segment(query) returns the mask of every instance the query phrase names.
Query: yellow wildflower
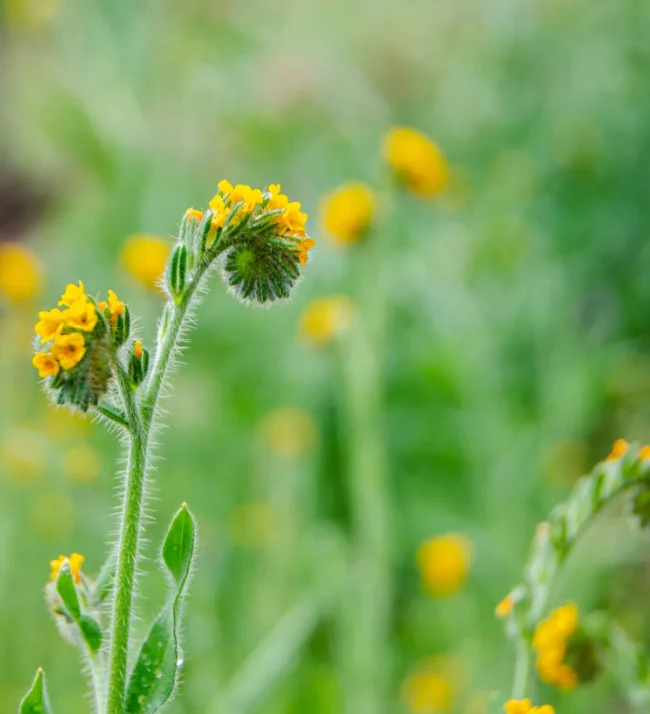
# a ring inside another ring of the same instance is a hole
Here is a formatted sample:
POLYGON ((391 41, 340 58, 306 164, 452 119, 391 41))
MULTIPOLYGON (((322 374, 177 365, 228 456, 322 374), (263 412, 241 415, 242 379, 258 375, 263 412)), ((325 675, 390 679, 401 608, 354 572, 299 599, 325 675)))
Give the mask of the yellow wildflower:
POLYGON ((55 338, 60 332, 64 324, 63 312, 57 308, 47 311, 39 311, 39 321, 35 326, 35 333, 41 337, 41 343, 47 342, 55 338))
POLYGON ((311 248, 315 246, 316 241, 310 238, 304 238, 299 242, 298 247, 298 257, 299 261, 302 266, 306 265, 308 258, 308 252, 311 248))
POLYGON ((111 315, 111 319, 114 323, 120 315, 125 311, 125 307, 124 303, 120 301, 114 291, 109 289, 108 292, 108 305, 111 315))
POLYGON ((251 189, 250 186, 238 184, 230 191, 227 200, 230 206, 234 206, 236 203, 243 202, 242 212, 249 212, 253 210, 255 206, 261 204, 263 200, 263 195, 261 190, 257 189, 251 189))
POLYGON ((157 288, 164 272, 171 248, 170 242, 162 237, 146 234, 135 234, 128 238, 123 247, 121 259, 124 266, 131 275, 144 286, 151 289, 157 288))
POLYGON ((280 193, 281 189, 280 184, 270 184, 268 190, 270 197, 266 206, 266 210, 286 209, 289 203, 288 196, 280 193))
POLYGON ((214 211, 214 214, 211 223, 211 233, 224 225, 228 210, 222 197, 218 194, 216 194, 209 203, 209 207, 214 211))
POLYGON ((529 699, 524 699, 522 700, 509 700, 504 706, 505 714, 555 714, 555 710, 551 705, 533 706, 529 699))
POLYGON ((314 447, 317 437, 317 428, 311 416, 303 410, 295 407, 282 407, 272 411, 264 418, 261 428, 263 438, 265 442, 272 451, 283 456, 293 456, 310 451, 314 447))
POLYGON ((203 212, 192 208, 188 208, 185 215, 188 220, 195 220, 199 223, 203 218, 203 212))
POLYGON ((72 303, 74 304, 63 312, 62 316, 67 326, 72 327, 89 332, 93 330, 97 323, 98 318, 94 304, 86 299, 80 299, 72 303))
POLYGON ((65 306, 70 307, 79 300, 87 300, 84 285, 80 280, 78 286, 69 283, 58 304, 60 306, 65 306))
POLYGON ((416 559, 420 572, 422 585, 425 591, 434 596, 441 597, 452 595, 462 587, 467 579, 472 559, 472 545, 468 538, 460 534, 449 533, 432 538, 421 545, 417 550, 416 559))
POLYGON ((30 300, 40 291, 42 283, 42 267, 35 254, 26 246, 15 243, 0 244, 0 293, 13 302, 24 302, 30 300))
POLYGON ((55 375, 59 372, 60 367, 56 359, 52 354, 39 352, 34 355, 32 361, 33 366, 38 370, 39 377, 44 378, 55 375))
POLYGON ((314 300, 307 305, 300 319, 299 332, 305 340, 318 346, 322 346, 349 329, 353 321, 354 315, 354 307, 350 298, 343 295, 338 295, 314 300))
POLYGON ((58 335, 55 339, 52 348, 52 353, 64 370, 69 370, 75 367, 85 355, 86 350, 84 336, 77 332, 66 335, 58 335))
POLYGON ((577 672, 571 667, 564 663, 568 645, 568 640, 574 633, 578 627, 579 612, 576 604, 570 603, 556 609, 544 620, 536 626, 532 645, 537 654, 536 668, 541 680, 566 690, 573 688, 577 684, 578 678, 577 672))
POLYGON ((224 195, 230 194, 233 190, 233 185, 228 181, 224 179, 218 183, 218 188, 220 192, 224 195))
POLYGON ((407 708, 414 714, 436 714, 450 711, 453 703, 453 689, 451 683, 443 677, 430 671, 419 671, 413 673, 407 678, 402 686, 401 697, 407 708))
POLYGON ((143 352, 142 343, 140 340, 136 340, 134 344, 134 347, 133 352, 136 358, 141 359, 143 355, 143 352))
POLYGON ((61 555, 57 559, 50 561, 51 573, 51 580, 56 580, 59 574, 61 567, 67 558, 70 569, 76 584, 80 584, 81 580, 81 569, 82 565, 85 560, 84 556, 77 553, 73 553, 68 557, 61 555))
POLYGON ((325 196, 321 203, 322 221, 325 229, 331 236, 335 243, 344 244, 351 244, 360 240, 372 221, 375 205, 375 198, 373 193, 365 183, 359 182, 352 182, 343 185, 325 196))
POLYGON ((305 226, 308 216, 308 215, 301 210, 301 204, 298 202, 290 202, 287 206, 284 213, 281 217, 282 223, 288 232, 293 235, 301 236, 305 236, 305 226))
POLYGON ((622 439, 617 439, 614 443, 612 449, 610 453, 606 458, 607 461, 615 460, 620 458, 626 454, 629 444, 626 440, 622 439))
POLYGON ((100 471, 101 467, 101 463, 99 455, 97 451, 89 446, 85 445, 80 445, 69 449, 64 455, 63 464, 64 473, 71 482, 78 484, 88 484, 96 478, 100 471))
POLYGON ((409 189, 419 196, 430 197, 440 193, 447 185, 449 177, 449 170, 446 160, 436 143, 424 134, 415 129, 409 127, 399 126, 389 130, 384 141, 384 155, 386 160, 404 182, 409 189))
POLYGON ((515 601, 513 593, 510 593, 504 597, 495 608, 495 613, 496 617, 500 619, 504 619, 512 613, 515 603, 515 601))
POLYGON ((640 460, 646 460, 650 459, 650 446, 646 445, 645 445, 640 448, 638 456, 640 460))

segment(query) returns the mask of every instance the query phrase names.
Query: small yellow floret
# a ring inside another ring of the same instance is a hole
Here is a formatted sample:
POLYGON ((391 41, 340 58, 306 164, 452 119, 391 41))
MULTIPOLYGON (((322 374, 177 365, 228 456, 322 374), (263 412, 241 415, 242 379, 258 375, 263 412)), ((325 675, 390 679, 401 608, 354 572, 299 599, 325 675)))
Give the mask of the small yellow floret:
POLYGON ((242 212, 250 212, 258 205, 262 203, 263 199, 262 191, 258 189, 252 189, 250 186, 239 184, 230 190, 227 201, 230 206, 234 206, 236 203, 243 202, 242 212))
POLYGON ((447 162, 439 148, 430 138, 418 130, 408 127, 401 126, 392 128, 387 134, 384 141, 384 155, 387 162, 404 182, 408 188, 418 195, 425 197, 432 197, 439 193, 447 186, 449 178, 449 171, 447 162))
POLYGON ((62 312, 62 316, 67 326, 91 332, 97 324, 98 318, 94 304, 86 299, 79 299, 73 303, 71 307, 62 312))
POLYGON ((140 340, 136 340, 134 344, 134 347, 133 352, 136 358, 141 359, 142 359, 143 353, 142 343, 140 340))
POLYGON ((280 209, 286 209, 289 203, 288 196, 280 193, 281 189, 280 184, 271 184, 268 188, 268 192, 270 196, 266 205, 266 210, 270 211, 280 209))
POLYGON ((9 300, 16 303, 28 301, 37 295, 41 288, 42 282, 42 267, 35 254, 26 246, 16 243, 5 243, 0 246, 0 293, 9 300))
POLYGON ((360 240, 368 228, 372 220, 375 206, 375 198, 373 193, 365 183, 359 182, 352 182, 341 186, 324 197, 321 203, 322 222, 326 231, 330 234, 334 242, 341 244, 351 244, 360 240))
POLYGON ((281 217, 281 221, 288 233, 299 236, 305 236, 305 227, 308 215, 301 210, 301 204, 298 202, 290 202, 281 217))
POLYGON ((323 346, 349 329, 354 319, 354 306, 349 296, 339 295, 314 300, 307 305, 300 319, 299 330, 300 335, 307 341, 318 346, 323 346))
POLYGON ((39 352, 35 354, 32 360, 32 364, 38 371, 39 377, 44 378, 55 375, 59 372, 59 365, 55 358, 52 354, 39 352))
MULTIPOLYGON (((228 211, 224 201, 221 195, 216 194, 209 203, 209 207, 213 210, 214 214, 211 221, 210 235, 213 236, 217 229, 224 225, 228 211)), ((211 241, 209 236, 208 243, 212 242, 211 241)))
POLYGON ((626 440, 622 439, 617 439, 614 443, 612 449, 610 453, 606 458, 607 461, 615 460, 620 458, 624 456, 628 449, 629 444, 626 440))
POLYGON ((77 553, 73 553, 68 557, 61 555, 57 559, 50 561, 51 573, 51 580, 56 580, 59 574, 61 567, 67 558, 70 569, 76 584, 80 584, 81 580, 81 569, 82 565, 85 560, 84 556, 77 553))
POLYGON ((77 332, 66 335, 58 335, 55 339, 52 348, 52 353, 64 370, 69 370, 75 367, 79 363, 86 353, 85 341, 83 335, 77 332))
POLYGON ((35 333, 41 337, 41 343, 47 342, 55 338, 60 332, 64 324, 63 312, 57 308, 47 311, 39 311, 39 321, 35 326, 35 333))
POLYGON ((79 281, 78 285, 68 284, 65 291, 58 304, 60 306, 65 306, 70 307, 79 300, 86 300, 87 298, 83 282, 79 281))
POLYGON ((233 185, 228 181, 224 179, 218 183, 218 190, 224 195, 230 194, 233 190, 233 185))
POLYGON ((504 619, 512 613, 514 607, 515 601, 513 594, 510 593, 504 597, 495 608, 495 613, 496 617, 500 619, 504 619))
POLYGON ((311 238, 304 238, 299 242, 298 247, 298 258, 301 266, 305 266, 308 260, 308 252, 311 248, 315 246, 316 241, 311 238))
POLYGON ((472 545, 468 538, 460 534, 449 533, 429 539, 417 549, 416 560, 420 572, 423 589, 433 596, 442 597, 451 595, 458 591, 466 582, 470 569, 472 557, 472 545))
POLYGON ((202 211, 197 210, 193 208, 188 208, 185 213, 187 220, 195 220, 200 223, 204 215, 202 211))
POLYGON ((128 272, 143 285, 149 288, 154 289, 158 287, 160 279, 164 272, 171 248, 171 242, 159 236, 144 234, 137 234, 128 238, 124 245, 121 258, 123 264, 128 272))
POLYGON ((114 291, 109 289, 108 292, 108 306, 111 315, 111 319, 114 323, 118 318, 125 310, 125 305, 118 297, 114 291))

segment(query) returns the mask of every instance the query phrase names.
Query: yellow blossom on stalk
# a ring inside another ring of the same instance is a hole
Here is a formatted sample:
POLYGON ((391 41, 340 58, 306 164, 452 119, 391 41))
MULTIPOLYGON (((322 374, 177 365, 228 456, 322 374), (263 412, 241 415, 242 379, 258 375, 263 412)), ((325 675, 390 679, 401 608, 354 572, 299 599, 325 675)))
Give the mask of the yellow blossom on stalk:
POLYGON ((361 239, 372 221, 375 205, 375 197, 370 188, 364 182, 351 182, 341 186, 324 197, 321 203, 322 221, 325 229, 330 235, 335 243, 344 244, 353 244, 361 239))
POLYGON ((114 322, 125 310, 125 306, 123 302, 119 300, 119 299, 114 291, 109 289, 108 292, 108 305, 111 315, 111 320, 114 322))
POLYGON ((5 296, 9 301, 18 303, 28 301, 37 295, 42 285, 42 266, 34 253, 26 246, 16 243, 5 243, 0 246, 0 294, 5 296))
POLYGON ((625 455, 629 447, 629 443, 623 439, 617 439, 614 443, 611 451, 606 458, 607 461, 615 460, 620 458, 625 455))
POLYGON ((577 684, 578 676, 575 670, 564 662, 569 639, 575 632, 578 626, 579 612, 576 604, 570 603, 556 609, 544 620, 536 626, 532 645, 537 654, 536 668, 541 679, 546 682, 565 690, 572 689, 577 684))
POLYGON ((80 280, 78 285, 68 284, 58 304, 60 306, 64 306, 71 307, 76 302, 80 300, 86 301, 87 297, 85 291, 84 285, 80 280))
POLYGON ((429 539, 418 548, 416 556, 416 561, 420 571, 421 581, 423 589, 433 596, 442 597, 451 595, 458 591, 466 582, 471 564, 472 556, 472 545, 468 538, 460 534, 449 533, 429 539))
POLYGON ((228 181, 224 179, 218 183, 218 188, 220 192, 224 195, 230 194, 233 190, 233 185, 228 181))
POLYGON ((52 353, 64 370, 69 370, 74 368, 81 360, 84 356, 86 351, 84 336, 77 332, 74 332, 68 335, 58 335, 55 339, 52 348, 52 353))
POLYGON ((281 217, 283 225, 284 225, 288 232, 294 235, 305 236, 305 225, 308 218, 308 215, 301 210, 301 204, 298 202, 292 202, 287 205, 284 213, 281 217))
POLYGON ((354 319, 354 307, 350 298, 343 295, 337 295, 311 301, 306 307, 301 316, 299 327, 299 333, 306 341, 318 346, 323 346, 349 329, 354 319))
POLYGON ((449 178, 449 171, 447 161, 436 143, 423 133, 410 127, 398 126, 390 129, 386 135, 384 142, 384 158, 411 191, 422 197, 432 197, 439 193, 447 186, 449 178))
POLYGON ((221 195, 216 194, 209 203, 209 207, 213 210, 214 214, 211 223, 211 233, 224 225, 228 210, 222 197, 221 195))
POLYGON ((304 238, 299 242, 298 247, 298 257, 299 261, 302 266, 306 265, 308 258, 308 252, 311 248, 315 246, 316 241, 310 238, 304 238))
POLYGON ((62 312, 62 317, 66 325, 89 332, 93 330, 97 323, 98 318, 94 304, 86 299, 79 299, 73 303, 71 307, 62 312))
POLYGON ((229 193, 227 200, 230 206, 234 206, 236 203, 243 202, 242 212, 249 212, 253 210, 255 206, 261 204, 263 200, 263 195, 261 189, 253 189, 249 186, 240 184, 237 184, 229 193))
POLYGON ((504 619, 512 613, 515 603, 515 601, 513 593, 510 593, 504 597, 495 608, 495 614, 497 618, 504 619))
POLYGON ((55 338, 60 332, 64 324, 63 312, 57 308, 47 311, 39 311, 39 321, 34 328, 37 335, 41 337, 41 343, 47 342, 55 338))
POLYGON ((203 218, 204 212, 191 208, 186 209, 186 218, 189 220, 195 220, 199 223, 203 218))
POLYGON ((59 372, 60 367, 56 359, 52 354, 39 352, 34 355, 32 361, 33 366, 38 370, 39 377, 44 378, 55 375, 59 372))
POLYGON ((61 555, 57 559, 50 561, 51 573, 51 580, 56 580, 59 574, 61 567, 67 558, 72 575, 76 584, 80 584, 81 580, 81 569, 82 565, 85 560, 84 556, 77 553, 73 553, 68 557, 61 555))
POLYGON ((123 264, 127 271, 138 281, 147 288, 156 289, 164 271, 171 249, 171 245, 169 241, 159 236, 146 234, 135 234, 128 238, 123 247, 121 258, 123 264))
POLYGON ((522 700, 509 700, 504 706, 504 711, 508 714, 555 714, 555 710, 551 705, 533 706, 529 699, 524 699, 522 700))
POLYGON ((270 184, 268 190, 270 197, 266 206, 266 210, 272 211, 270 210, 286 209, 289 203, 288 196, 280 193, 281 189, 281 184, 270 184))
POLYGON ((134 348, 133 352, 136 358, 141 359, 143 355, 143 352, 142 343, 140 340, 136 340, 134 344, 134 348))

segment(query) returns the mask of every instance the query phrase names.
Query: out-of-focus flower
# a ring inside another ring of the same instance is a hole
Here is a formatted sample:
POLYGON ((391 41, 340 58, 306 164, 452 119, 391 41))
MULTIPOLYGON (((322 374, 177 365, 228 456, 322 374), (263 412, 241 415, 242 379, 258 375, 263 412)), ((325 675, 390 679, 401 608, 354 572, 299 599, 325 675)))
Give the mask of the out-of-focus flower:
POLYGON ((350 298, 344 295, 336 295, 311 301, 306 307, 302 314, 299 325, 299 334, 308 342, 318 346, 322 346, 344 333, 350 328, 354 319, 354 306, 350 298))
POLYGON ((511 614, 513 610, 515 602, 515 599, 512 593, 510 593, 504 597, 495 608, 495 614, 497 618, 503 619, 511 614))
POLYGON ((450 533, 429 539, 418 548, 416 556, 417 564, 420 572, 422 587, 428 593, 437 597, 443 597, 451 595, 458 591, 466 582, 471 565, 472 555, 472 545, 468 538, 460 534, 450 533))
POLYGON ((428 658, 420 663, 417 668, 404 679, 401 689, 401 698, 406 707, 414 714, 442 714, 451 710, 454 706, 455 692, 460 686, 465 674, 465 669, 460 662, 446 656, 428 658))
POLYGON ((69 556, 60 555, 57 559, 50 561, 51 575, 51 580, 56 580, 59 574, 61 567, 67 558, 75 583, 79 584, 81 581, 81 569, 82 565, 85 560, 84 556, 77 553, 73 553, 69 556))
POLYGON ((0 294, 10 301, 16 303, 25 302, 34 298, 39 292, 42 286, 42 265, 32 250, 22 244, 14 243, 0 244, 0 294))
POLYGON ((122 262, 127 271, 138 281, 147 288, 154 289, 158 288, 159 281, 163 275, 171 249, 171 243, 166 239, 159 236, 147 234, 136 234, 129 237, 125 243, 122 252, 122 262))
POLYGON ((48 541, 54 539, 67 537, 74 530, 75 516, 75 508, 73 502, 66 494, 41 492, 36 497, 29 510, 29 523, 32 530, 41 538, 48 541))
POLYGON ((533 639, 533 648, 537 654, 536 668, 541 679, 546 682, 564 690, 569 690, 576 686, 578 679, 578 675, 575 669, 564 662, 567 651, 569 638, 575 633, 578 624, 579 612, 575 604, 571 603, 556 609, 544 620, 537 625, 533 639))
POLYGON ((504 711, 508 714, 555 714, 555 710, 551 705, 533 706, 529 699, 524 699, 522 700, 509 700, 504 706, 504 711))
POLYGON ((261 547, 269 541, 273 534, 275 526, 275 521, 273 512, 267 503, 261 502, 249 502, 238 506, 231 515, 228 523, 230 537, 237 546, 247 549, 253 549, 261 547))
POLYGON ((623 439, 617 439, 614 443, 611 451, 606 458, 607 461, 615 460, 620 458, 625 455, 629 447, 629 443, 623 439))
POLYGON ((375 206, 375 197, 369 186, 362 182, 351 182, 341 186, 323 197, 321 204, 321 219, 325 229, 335 243, 342 244, 354 244, 362 238, 372 222, 375 206))
POLYGON ((81 445, 68 449, 64 456, 63 463, 64 472, 68 479, 74 483, 79 484, 87 484, 93 481, 99 474, 101 467, 101 461, 98 452, 90 446, 85 445, 81 445))
POLYGON ((649 445, 645 445, 640 448, 639 452, 638 457, 641 460, 646 460, 650 459, 650 447, 649 445))
POLYGON ((447 186, 449 178, 449 170, 447 162, 438 145, 422 132, 410 127, 398 126, 390 129, 384 139, 384 156, 386 161, 409 189, 421 197, 432 197, 438 194, 447 186))
POLYGON ((33 483, 42 475, 45 469, 45 441, 41 434, 32 428, 21 428, 9 431, 4 439, 0 448, 0 462, 8 474, 15 482, 23 484, 33 483))
POLYGON ((294 456, 311 451, 314 447, 317 437, 317 428, 311 416, 304 410, 294 407, 282 407, 269 412, 265 417, 261 426, 261 432, 265 443, 272 451, 283 456, 294 456))
POLYGON ((6 0, 5 5, 5 10, 7 21, 10 26, 29 28, 36 28, 45 25, 51 21, 59 10, 59 0, 6 0))

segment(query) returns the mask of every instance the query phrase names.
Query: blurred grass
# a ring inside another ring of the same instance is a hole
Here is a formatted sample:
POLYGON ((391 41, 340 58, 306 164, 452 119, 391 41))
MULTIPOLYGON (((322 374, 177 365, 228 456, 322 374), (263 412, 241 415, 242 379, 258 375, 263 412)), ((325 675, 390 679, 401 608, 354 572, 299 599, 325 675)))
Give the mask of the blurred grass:
MULTIPOLYGON (((159 300, 132 281, 118 260, 124 240, 137 231, 171 236, 186 206, 203 206, 221 177, 256 184, 278 181, 307 207, 317 244, 304 283, 290 303, 270 311, 245 309, 216 285, 200 310, 198 330, 177 374, 158 475, 156 509, 163 524, 183 499, 194 509, 201 527, 200 561, 188 611, 186 688, 170 712, 216 712, 230 678, 280 620, 326 588, 315 576, 325 564, 334 568, 324 582, 335 583, 352 524, 346 469, 347 434, 340 419, 338 370, 331 354, 310 350, 294 338, 299 315, 311 297, 355 291, 354 255, 328 245, 316 230, 318 197, 346 179, 378 180, 380 136, 391 123, 407 122, 437 138, 456 170, 452 191, 433 205, 400 200, 394 241, 385 245, 387 326, 382 393, 392 508, 395 598, 391 614, 392 661, 386 711, 399 711, 400 682, 424 658, 441 653, 460 659, 466 669, 455 710, 462 711, 472 692, 508 688, 513 657, 492 612, 495 604, 517 579, 534 525, 617 436, 646 441, 650 432, 647 210, 650 188, 644 177, 650 143, 649 52, 650 6, 636 0, 616 3, 554 0, 397 4, 374 2, 131 3, 124 0, 60 0, 49 14, 34 0, 5 0, 0 107, 4 187, 25 186, 30 220, 0 225, 1 239, 29 241, 46 267, 46 288, 32 306, 0 306, 0 454, 0 699, 10 712, 39 663, 48 670, 57 711, 86 712, 75 655, 58 638, 41 599, 51 557, 77 549, 86 555, 88 572, 99 569, 113 524, 116 446, 100 428, 67 424, 46 406, 29 363, 31 327, 37 307, 51 303, 66 282, 82 278, 93 293, 112 286, 141 318, 142 335, 151 344, 159 300), (425 538, 448 531, 464 532, 476 545, 473 572, 464 590, 448 600, 431 600, 419 588, 413 553, 425 538), (266 414, 284 405, 304 409, 316 423, 318 441, 305 453, 278 456, 261 435, 266 414), (89 483, 72 482, 66 471, 66 454, 83 446, 97 451, 101 469, 89 483), (23 443, 27 464, 7 454, 23 443)), ((572 563, 560 594, 588 607, 610 607, 637 638, 647 640, 645 541, 615 512, 594 531, 572 563)), ((294 667, 253 708, 264 713, 341 711, 342 695, 334 617, 325 606, 294 667)), ((620 712, 625 709, 607 679, 559 699, 559 711, 620 712)), ((159 574, 143 580, 145 619, 155 610, 159 574)), ((148 555, 154 559, 162 526, 151 525, 148 555)))

